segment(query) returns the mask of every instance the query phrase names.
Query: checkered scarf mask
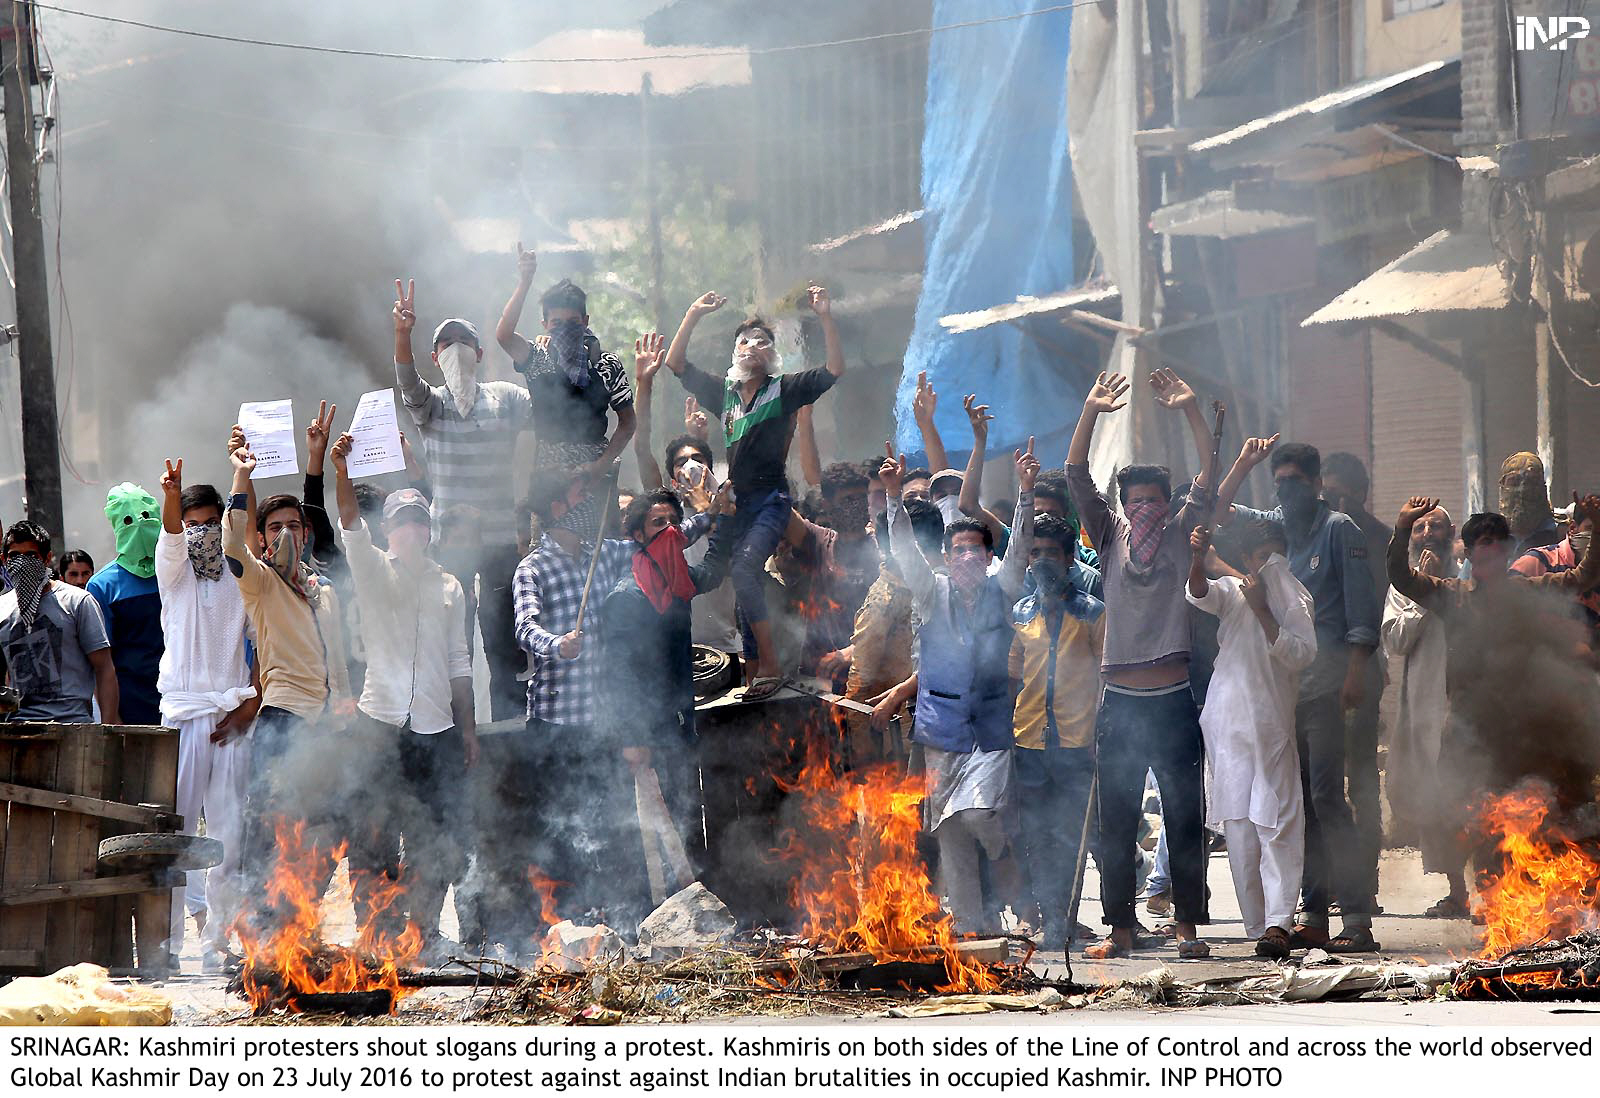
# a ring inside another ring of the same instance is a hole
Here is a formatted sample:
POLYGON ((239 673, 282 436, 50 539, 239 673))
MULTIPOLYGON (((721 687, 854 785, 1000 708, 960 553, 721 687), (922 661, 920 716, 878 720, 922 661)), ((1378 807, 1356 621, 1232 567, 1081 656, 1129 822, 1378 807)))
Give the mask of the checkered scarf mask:
POLYGON ((1124 507, 1130 527, 1130 554, 1135 565, 1140 568, 1148 568, 1160 547, 1168 520, 1168 505, 1162 501, 1143 500, 1131 502, 1124 507))
POLYGON ((556 325, 550 332, 551 341, 550 352, 555 361, 561 368, 570 384, 579 389, 585 389, 591 380, 590 361, 590 340, 598 342, 591 331, 576 320, 567 320, 556 325))
POLYGON ((48 571, 43 560, 34 555, 18 555, 10 558, 5 564, 18 597, 18 610, 25 631, 31 630, 40 608, 45 587, 48 580, 48 571))

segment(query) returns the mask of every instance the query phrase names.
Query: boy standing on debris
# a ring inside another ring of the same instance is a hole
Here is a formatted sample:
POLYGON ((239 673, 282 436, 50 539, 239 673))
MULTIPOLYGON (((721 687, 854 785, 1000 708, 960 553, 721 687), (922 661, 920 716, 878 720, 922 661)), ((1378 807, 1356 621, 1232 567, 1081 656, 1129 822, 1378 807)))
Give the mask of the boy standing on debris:
POLYGON ((707 293, 692 304, 668 349, 665 363, 707 411, 719 416, 723 426, 737 510, 727 535, 734 539, 732 575, 740 613, 754 638, 756 663, 745 698, 759 701, 777 692, 784 685, 765 595, 765 566, 788 530, 793 507, 784 467, 798 411, 819 399, 846 370, 838 332, 831 315, 831 300, 826 288, 812 285, 807 298, 823 329, 827 354, 826 366, 791 374, 775 373, 777 359, 772 328, 762 319, 745 320, 735 331, 731 366, 723 376, 712 375, 687 362, 687 349, 695 325, 726 302, 716 293, 707 293))
POLYGON ((1206 527, 1196 527, 1190 538, 1192 561, 1186 592, 1189 602, 1220 619, 1219 651, 1200 720, 1212 777, 1206 824, 1226 836, 1229 862, 1247 935, 1257 939, 1256 955, 1277 960, 1290 956, 1290 937, 1304 862, 1304 814, 1294 722, 1299 673, 1314 660, 1317 648, 1311 596, 1290 571, 1286 560, 1287 540, 1280 522, 1250 519, 1243 532, 1242 546, 1248 571, 1242 578, 1207 579, 1205 561, 1212 537, 1206 527))
POLYGON ((887 495, 890 549, 913 596, 919 663, 914 741, 923 747, 927 796, 924 806, 925 824, 938 841, 940 884, 958 934, 995 929, 985 926, 979 851, 991 861, 996 894, 1013 895, 1017 864, 1010 856, 1011 819, 1017 806, 1013 786, 1013 741, 1009 659, 1013 636, 1011 607, 1020 593, 1033 538, 1033 484, 1039 465, 1030 439, 1028 450, 1015 452, 1019 489, 1013 528, 1014 547, 994 577, 987 573, 994 558, 992 532, 979 520, 959 519, 945 528, 944 552, 948 573, 935 573, 919 547, 901 495, 907 466, 888 444, 879 475, 887 495))

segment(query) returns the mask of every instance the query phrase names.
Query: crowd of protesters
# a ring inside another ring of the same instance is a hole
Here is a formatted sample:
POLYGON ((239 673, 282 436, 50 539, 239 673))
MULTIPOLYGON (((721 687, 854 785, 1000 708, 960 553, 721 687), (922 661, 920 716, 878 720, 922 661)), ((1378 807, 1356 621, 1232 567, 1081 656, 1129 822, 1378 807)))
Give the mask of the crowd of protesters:
POLYGON ((822 335, 823 365, 781 370, 773 325, 754 317, 737 325, 725 370, 690 363, 695 328, 727 302, 712 292, 692 302, 676 335, 643 334, 632 349, 633 373, 593 335, 584 290, 565 280, 541 295, 539 335, 517 331, 538 263, 519 247, 517 284, 494 333, 523 382, 481 380, 484 345, 468 320, 439 322, 428 350, 445 383, 430 385, 416 369, 414 284, 396 283, 393 367, 409 423, 407 485, 385 493, 350 477, 351 442, 326 402, 308 428, 303 492, 256 498, 251 440, 236 426, 227 440, 231 485, 186 483, 180 454, 159 471, 160 499, 127 482, 106 497, 115 556, 99 570, 84 550, 56 553, 48 532, 26 520, 4 530, 0 646, 16 720, 169 725, 180 733, 177 811, 224 843, 224 862, 174 894, 174 942, 194 917, 209 966, 224 964, 233 929, 274 919, 263 885, 280 850, 280 820, 300 819, 326 851, 345 843, 353 881, 403 880, 402 916, 426 935, 428 955, 529 949, 542 881, 562 881, 561 907, 631 933, 652 903, 640 821, 651 789, 693 863, 702 855, 694 645, 720 651, 743 675, 742 700, 760 702, 809 677, 857 705, 839 716, 847 757, 920 772, 937 890, 961 934, 999 931, 1004 911, 1052 949, 1076 940, 1104 958, 1152 944, 1136 913, 1167 914, 1180 958, 1208 956, 1207 852, 1225 844, 1246 932, 1262 956, 1281 959, 1297 948, 1373 952, 1383 835, 1378 746, 1386 741, 1393 838, 1421 845, 1426 871, 1445 873, 1450 891, 1427 915, 1467 918, 1472 797, 1534 775, 1573 803, 1588 799, 1600 762, 1588 738, 1549 731, 1589 724, 1600 644, 1600 559, 1590 548, 1600 497, 1555 514, 1536 455, 1516 454, 1503 466, 1500 513, 1473 514, 1458 530, 1438 499, 1411 498, 1390 530, 1366 510, 1367 472, 1353 456, 1252 437, 1217 484, 1213 434, 1190 387, 1168 369, 1153 373, 1148 396, 1102 373, 1082 406, 1064 469, 1041 469, 1032 441, 1012 455, 1016 498, 1000 506, 981 502, 991 414, 970 394, 971 460, 952 469, 933 419, 939 395, 922 377, 912 405, 928 464, 912 468, 903 454, 824 464, 809 417, 846 369, 827 289, 810 286, 805 303, 822 335), (1100 486, 1088 466, 1098 421, 1143 398, 1185 418, 1202 473, 1180 486, 1164 466, 1131 464, 1100 486), (684 389, 686 430, 657 451, 649 428, 662 365, 684 389), (1106 933, 1091 944, 1078 916, 1083 866, 1094 857, 1106 933), (1279 507, 1265 512, 1233 503, 1253 468, 1268 463, 1279 507), (1151 780, 1159 794, 1160 867, 1146 872, 1151 780), (521 433, 536 440, 527 494, 512 487, 521 433), (442 936, 439 911, 453 886, 462 943, 442 936), (642 484, 619 488, 616 470, 631 442, 642 484), (1555 673, 1561 689, 1522 690, 1530 665, 1555 673), (487 666, 488 712, 474 704, 475 651, 487 666), (524 722, 516 733, 479 737, 478 722, 524 722), (806 483, 798 492, 788 475, 792 447, 806 483))

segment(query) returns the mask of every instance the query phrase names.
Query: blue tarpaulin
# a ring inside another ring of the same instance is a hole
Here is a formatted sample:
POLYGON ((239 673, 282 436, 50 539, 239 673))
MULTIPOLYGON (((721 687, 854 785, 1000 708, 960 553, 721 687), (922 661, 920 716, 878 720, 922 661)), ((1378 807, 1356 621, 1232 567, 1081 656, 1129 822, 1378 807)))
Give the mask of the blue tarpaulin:
MULTIPOLYGON (((923 449, 910 407, 918 373, 924 370, 940 395, 937 424, 950 452, 970 450, 970 432, 960 398, 971 391, 997 416, 988 441, 993 456, 1033 435, 1038 436, 1042 460, 1061 461, 1084 394, 1070 367, 1012 324, 999 324, 953 336, 939 325, 940 316, 985 309, 1024 294, 1042 296, 1072 286, 1071 187, 1066 107, 1066 71, 1071 11, 1061 11, 931 35, 922 165, 926 234, 925 275, 897 396, 897 443, 907 453, 923 449)), ((947 25, 1049 7, 1047 0, 935 0, 933 25, 947 25)))

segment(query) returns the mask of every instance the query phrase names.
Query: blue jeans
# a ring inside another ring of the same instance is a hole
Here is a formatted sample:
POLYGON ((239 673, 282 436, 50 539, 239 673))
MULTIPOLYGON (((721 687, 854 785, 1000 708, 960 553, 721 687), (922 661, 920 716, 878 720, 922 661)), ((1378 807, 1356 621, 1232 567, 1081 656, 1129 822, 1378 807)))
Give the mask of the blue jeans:
POLYGON ((751 624, 767 621, 769 614, 765 599, 764 576, 766 563, 782 541, 791 517, 792 501, 787 490, 779 488, 747 498, 738 497, 736 514, 724 520, 732 526, 724 532, 734 545, 731 567, 731 579, 736 595, 738 611, 744 623, 751 624))

